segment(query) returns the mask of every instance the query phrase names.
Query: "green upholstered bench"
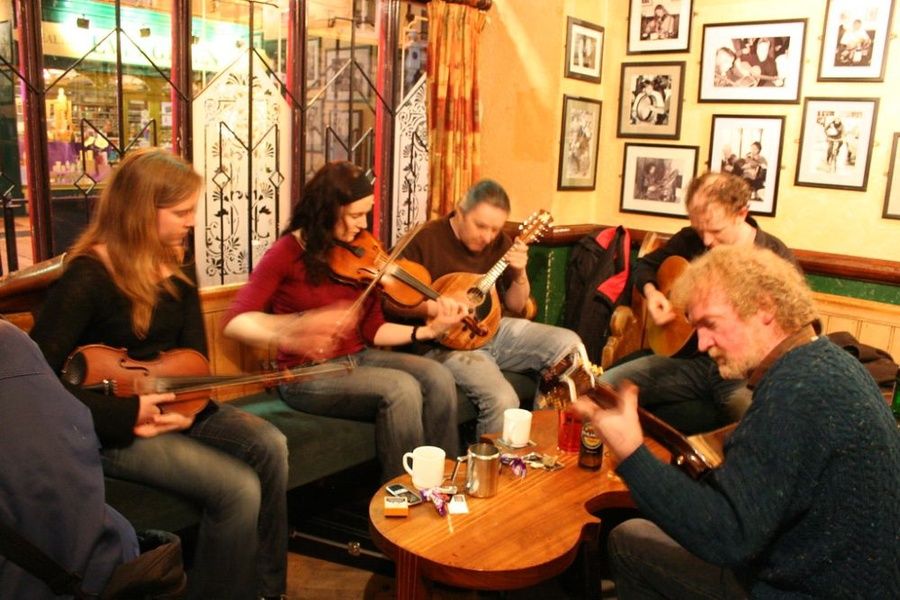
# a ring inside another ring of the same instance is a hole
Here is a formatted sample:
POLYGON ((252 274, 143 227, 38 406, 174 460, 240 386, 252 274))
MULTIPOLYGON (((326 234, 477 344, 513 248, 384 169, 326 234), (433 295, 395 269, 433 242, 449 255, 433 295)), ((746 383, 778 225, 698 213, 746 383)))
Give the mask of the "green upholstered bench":
MULTIPOLYGON (((275 424, 287 436, 289 451, 289 489, 293 489, 376 459, 374 428, 373 423, 317 416, 291 409, 275 394, 262 393, 232 401, 232 403, 275 424)), ((112 478, 106 478, 107 502, 125 516, 139 530, 153 528, 176 532, 196 524, 200 517, 198 507, 190 500, 152 487, 112 478)), ((531 407, 535 389, 535 377, 507 372, 506 377, 512 383, 525 407, 531 407)), ((475 406, 458 389, 458 420, 460 424, 472 421, 476 416, 475 406)))

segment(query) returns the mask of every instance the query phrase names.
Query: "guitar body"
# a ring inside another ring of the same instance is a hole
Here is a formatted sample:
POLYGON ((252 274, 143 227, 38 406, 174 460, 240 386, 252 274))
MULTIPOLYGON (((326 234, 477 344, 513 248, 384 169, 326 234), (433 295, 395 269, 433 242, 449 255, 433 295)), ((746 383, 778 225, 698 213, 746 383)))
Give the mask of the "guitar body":
MULTIPOLYGON (((646 328, 648 343, 655 354, 668 357, 675 356, 687 348, 694 335, 694 330, 684 315, 676 311, 675 318, 671 321, 663 325, 657 325, 648 313, 646 320, 646 328)), ((659 291, 668 298, 676 280, 680 277, 689 264, 687 260, 680 256, 670 256, 664 260, 657 271, 657 283, 659 291)))
MULTIPOLYGON (((128 357, 126 350, 114 348, 100 344, 93 344, 77 348, 67 359, 61 375, 66 382, 87 389, 92 389, 120 397, 125 397, 158 392, 177 391, 173 389, 161 389, 156 383, 166 378, 205 377, 210 373, 208 361, 201 353, 191 349, 177 349, 160 353, 156 359, 145 361, 136 360, 128 357)), ((163 412, 175 412, 187 416, 193 416, 202 410, 209 401, 209 388, 175 394, 177 400, 163 404, 163 412)))
POLYGON ((453 326, 441 340, 442 345, 455 350, 470 350, 479 348, 487 343, 497 331, 501 317, 501 304, 496 287, 492 286, 488 293, 482 293, 478 287, 483 275, 461 272, 447 274, 437 279, 431 286, 440 294, 466 302, 472 310, 472 316, 477 328, 462 322, 453 326))

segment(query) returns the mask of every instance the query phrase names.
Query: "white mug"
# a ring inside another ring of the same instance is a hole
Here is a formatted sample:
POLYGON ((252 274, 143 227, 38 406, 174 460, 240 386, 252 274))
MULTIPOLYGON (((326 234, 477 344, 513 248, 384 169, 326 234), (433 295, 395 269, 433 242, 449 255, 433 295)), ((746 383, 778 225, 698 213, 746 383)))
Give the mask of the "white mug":
POLYGON ((421 446, 416 448, 412 452, 408 452, 403 455, 402 463, 405 470, 412 478, 413 487, 420 490, 438 487, 442 484, 444 476, 445 451, 439 447, 431 446, 421 446))
POLYGON ((532 417, 532 413, 527 410, 519 408, 511 408, 504 411, 502 441, 513 447, 525 447, 529 442, 532 417))

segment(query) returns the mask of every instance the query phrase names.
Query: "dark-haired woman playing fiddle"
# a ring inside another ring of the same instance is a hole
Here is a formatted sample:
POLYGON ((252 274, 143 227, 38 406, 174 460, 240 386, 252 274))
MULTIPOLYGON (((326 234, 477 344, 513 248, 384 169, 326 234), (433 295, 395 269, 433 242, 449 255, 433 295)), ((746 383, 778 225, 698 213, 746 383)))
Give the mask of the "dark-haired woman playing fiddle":
POLYGON ((367 216, 374 204, 372 187, 362 170, 348 162, 331 162, 322 167, 307 184, 303 198, 295 205, 290 222, 280 238, 267 252, 233 302, 226 319, 225 334, 262 347, 278 347, 279 365, 285 368, 320 360, 344 361, 353 356, 358 366, 345 376, 282 384, 279 389, 285 402, 296 409, 315 414, 376 422, 376 446, 385 480, 402 473, 402 454, 424 444, 440 446, 452 457, 458 453, 455 382, 451 372, 434 360, 410 354, 380 350, 371 346, 399 346, 415 340, 435 339, 466 315, 464 306, 450 299, 429 300, 430 324, 418 327, 385 322, 379 293, 368 294, 357 311, 351 312, 342 308, 357 301, 364 290, 358 285, 337 281, 331 275, 328 260, 337 244, 353 242, 367 224, 367 216), (297 323, 308 318, 313 325, 300 339, 284 334, 285 328, 297 329, 297 323), (314 325, 322 321, 322 310, 335 314, 331 332, 314 325))

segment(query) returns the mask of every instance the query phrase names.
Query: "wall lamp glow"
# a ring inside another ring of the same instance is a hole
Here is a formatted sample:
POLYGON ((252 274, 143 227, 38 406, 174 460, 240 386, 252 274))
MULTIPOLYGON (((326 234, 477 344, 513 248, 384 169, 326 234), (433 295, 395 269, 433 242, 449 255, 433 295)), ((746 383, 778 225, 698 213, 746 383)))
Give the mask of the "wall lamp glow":
POLYGON ((146 38, 150 37, 151 33, 151 29, 148 27, 143 27, 139 29, 140 35, 140 37, 145 38, 146 38))

